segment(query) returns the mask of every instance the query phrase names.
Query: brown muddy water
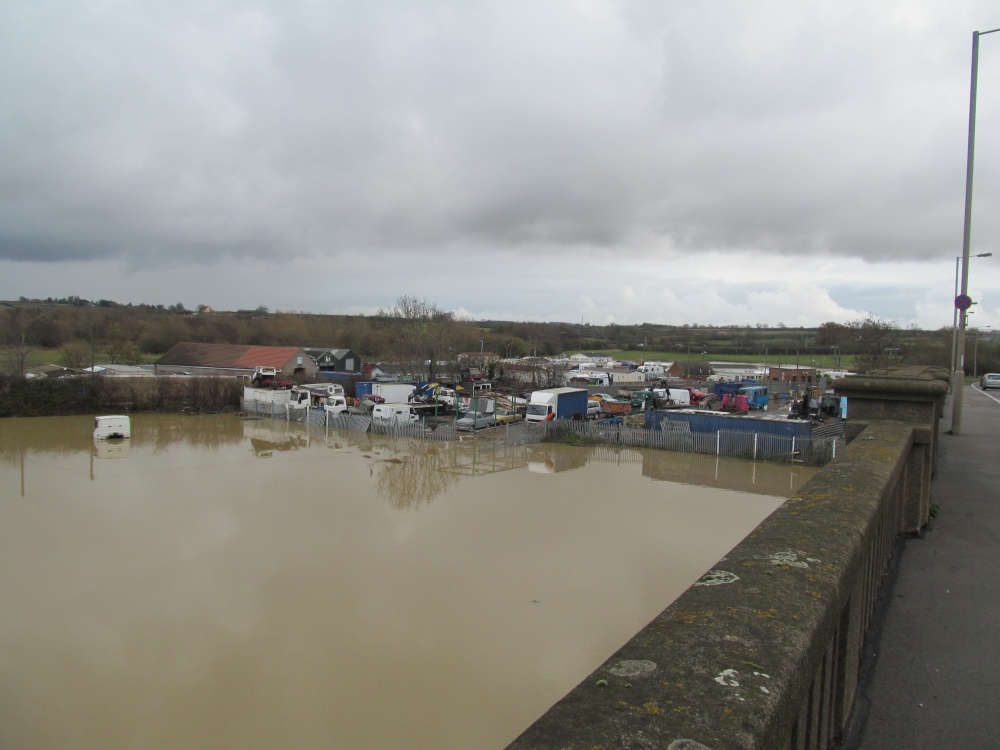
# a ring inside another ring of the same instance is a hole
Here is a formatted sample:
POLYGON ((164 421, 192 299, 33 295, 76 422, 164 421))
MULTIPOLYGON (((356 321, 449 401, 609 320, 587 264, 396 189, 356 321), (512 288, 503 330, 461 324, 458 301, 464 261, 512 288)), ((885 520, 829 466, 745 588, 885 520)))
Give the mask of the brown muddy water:
POLYGON ((0 429, 0 748, 133 748, 336 748, 501 749, 689 586, 814 473, 811 469, 647 450, 539 445, 508 448, 481 440, 449 444, 403 441, 225 416, 138 415, 130 441, 94 445, 90 418, 5 419, 0 429))

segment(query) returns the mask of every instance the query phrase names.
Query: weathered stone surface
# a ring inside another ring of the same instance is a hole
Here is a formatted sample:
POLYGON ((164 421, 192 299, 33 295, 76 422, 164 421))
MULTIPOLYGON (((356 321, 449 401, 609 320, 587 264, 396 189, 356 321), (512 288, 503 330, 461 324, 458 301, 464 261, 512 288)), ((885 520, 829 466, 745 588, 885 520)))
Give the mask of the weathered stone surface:
POLYGON ((926 524, 929 480, 947 381, 944 369, 916 367, 870 377, 837 380, 834 387, 849 398, 848 447, 841 459, 823 469, 707 574, 510 745, 510 750, 583 750, 622 748, 712 749, 788 747, 810 737, 810 746, 826 747, 842 729, 855 694, 861 644, 897 534, 926 524))

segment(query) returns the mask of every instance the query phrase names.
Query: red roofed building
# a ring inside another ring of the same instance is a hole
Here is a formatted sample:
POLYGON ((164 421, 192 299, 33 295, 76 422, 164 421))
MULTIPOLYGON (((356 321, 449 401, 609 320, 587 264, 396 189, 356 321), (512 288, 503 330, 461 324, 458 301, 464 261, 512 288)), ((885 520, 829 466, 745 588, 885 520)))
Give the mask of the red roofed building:
POLYGON ((317 365, 302 348, 287 346, 258 346, 180 342, 170 349, 155 363, 156 375, 187 375, 251 377, 256 367, 274 367, 278 372, 278 378, 287 379, 312 380, 318 371, 317 365))

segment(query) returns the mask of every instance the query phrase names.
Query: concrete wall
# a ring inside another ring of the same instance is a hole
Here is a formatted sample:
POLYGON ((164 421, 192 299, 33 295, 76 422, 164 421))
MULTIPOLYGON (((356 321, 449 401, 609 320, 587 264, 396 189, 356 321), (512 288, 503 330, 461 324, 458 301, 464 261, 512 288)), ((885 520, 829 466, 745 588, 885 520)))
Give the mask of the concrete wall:
POLYGON ((829 748, 835 743, 846 722, 855 695, 862 644, 877 600, 879 586, 900 532, 925 525, 937 421, 948 385, 924 370, 903 375, 854 380, 843 390, 849 394, 849 417, 862 419, 842 457, 821 471, 700 580, 510 745, 511 750, 562 750, 600 747, 683 750, 746 748, 829 748))

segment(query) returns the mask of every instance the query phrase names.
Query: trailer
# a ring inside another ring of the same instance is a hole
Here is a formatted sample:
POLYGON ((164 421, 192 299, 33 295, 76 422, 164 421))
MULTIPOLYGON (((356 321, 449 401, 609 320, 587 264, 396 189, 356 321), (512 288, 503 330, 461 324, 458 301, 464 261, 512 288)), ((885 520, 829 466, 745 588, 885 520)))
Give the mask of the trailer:
POLYGON ((530 422, 539 422, 554 419, 585 419, 587 415, 588 403, 588 393, 586 389, 567 387, 536 390, 531 393, 527 408, 526 419, 530 422))
POLYGON ((407 403, 410 398, 416 389, 416 385, 401 383, 373 383, 370 393, 374 395, 382 397, 386 403, 407 403))
POLYGON ((605 416, 624 416, 630 414, 632 409, 632 405, 630 401, 620 400, 614 400, 604 399, 601 403, 601 414, 605 416))

